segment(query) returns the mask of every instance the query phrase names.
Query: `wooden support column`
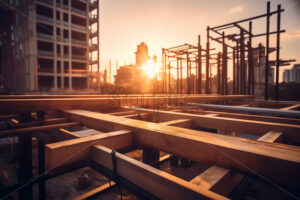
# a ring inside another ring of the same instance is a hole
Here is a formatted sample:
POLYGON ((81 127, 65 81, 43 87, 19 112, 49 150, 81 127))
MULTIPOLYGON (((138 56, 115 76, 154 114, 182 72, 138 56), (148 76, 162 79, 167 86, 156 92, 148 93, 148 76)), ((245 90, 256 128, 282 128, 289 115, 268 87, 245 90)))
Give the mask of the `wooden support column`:
MULTIPOLYGON (((20 182, 29 181, 32 177, 33 173, 32 172, 32 137, 30 131, 29 133, 23 134, 18 136, 18 179, 20 182)), ((24 199, 24 200, 33 198, 32 193, 32 185, 28 184, 19 191, 19 199, 24 199)), ((20 122, 29 122, 31 119, 31 114, 29 113, 23 113, 21 114, 20 115, 20 122)))
MULTIPOLYGON (((40 177, 44 172, 45 174, 45 144, 41 141, 39 139, 38 144, 38 170, 40 177)), ((45 199, 46 187, 46 183, 45 179, 43 179, 39 182, 38 187, 38 194, 39 200, 43 200, 45 199)))
POLYGON ((143 147, 143 152, 142 157, 143 163, 145 163, 152 166, 156 168, 159 168, 159 150, 158 150, 151 148, 145 147, 144 149, 143 147))

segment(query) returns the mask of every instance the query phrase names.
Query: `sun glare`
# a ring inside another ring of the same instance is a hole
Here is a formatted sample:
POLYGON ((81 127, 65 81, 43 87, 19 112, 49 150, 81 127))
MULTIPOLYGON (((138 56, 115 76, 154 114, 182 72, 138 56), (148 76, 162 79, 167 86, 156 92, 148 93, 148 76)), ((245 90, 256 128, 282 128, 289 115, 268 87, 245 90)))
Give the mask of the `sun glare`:
POLYGON ((150 79, 153 79, 156 74, 158 74, 159 70, 159 68, 157 64, 158 63, 156 63, 151 59, 149 60, 144 64, 143 63, 142 68, 143 70, 150 79))

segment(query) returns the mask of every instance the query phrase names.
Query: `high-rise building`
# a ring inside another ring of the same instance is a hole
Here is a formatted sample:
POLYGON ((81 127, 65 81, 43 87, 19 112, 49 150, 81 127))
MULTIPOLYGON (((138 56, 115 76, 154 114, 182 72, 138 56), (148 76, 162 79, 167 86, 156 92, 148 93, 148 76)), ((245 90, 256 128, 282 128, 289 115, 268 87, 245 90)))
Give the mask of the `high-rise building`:
POLYGON ((22 93, 27 92, 39 91, 56 92, 64 91, 85 90, 90 88, 93 72, 99 72, 99 0, 5 0, 0 2, 0 63, 2 79, 3 91, 18 92, 22 93))
POLYGON ((293 69, 286 69, 283 74, 283 82, 290 83, 288 82, 293 82, 300 83, 300 64, 294 64, 292 68, 293 69))

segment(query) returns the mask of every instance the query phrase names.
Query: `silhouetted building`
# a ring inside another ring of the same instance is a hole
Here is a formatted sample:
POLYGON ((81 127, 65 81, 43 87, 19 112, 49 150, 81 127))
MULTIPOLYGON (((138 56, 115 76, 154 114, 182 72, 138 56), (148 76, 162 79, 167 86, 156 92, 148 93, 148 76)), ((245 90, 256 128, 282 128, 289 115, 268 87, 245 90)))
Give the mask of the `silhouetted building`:
MULTIPOLYGON (((266 60, 265 51, 266 48, 263 46, 259 46, 261 47, 253 48, 254 72, 255 76, 254 77, 254 96, 258 99, 262 99, 264 98, 265 86, 265 64, 266 60)), ((270 67, 269 68, 269 73, 268 78, 269 84, 274 84, 274 68, 270 67)), ((275 49, 271 49, 270 47, 270 53, 275 51, 275 49)))
POLYGON ((290 83, 288 82, 293 82, 300 83, 300 64, 295 64, 292 69, 286 69, 283 74, 283 82, 290 83))
MULTIPOLYGON (((137 50, 135 53, 136 57, 136 61, 135 65, 131 64, 132 65, 126 65, 122 66, 117 70, 117 74, 115 76, 115 84, 118 86, 133 90, 136 92, 144 92, 148 91, 149 87, 149 80, 142 67, 145 63, 149 61, 150 57, 148 55, 148 47, 146 43, 142 42, 141 44, 137 45, 137 50)), ((156 60, 156 57, 154 56, 153 60, 156 60)))
POLYGON ((71 91, 75 90, 88 89, 90 84, 92 67, 98 69, 99 57, 99 39, 98 35, 99 29, 98 17, 99 11, 99 0, 24 0, 13 1, 5 0, 0 2, 0 49, 4 91, 25 93, 23 92, 42 91, 71 91), (93 59, 90 58, 93 53, 93 59))
POLYGON ((135 66, 139 67, 143 67, 141 66, 149 59, 148 52, 148 47, 146 43, 142 42, 141 43, 141 44, 137 46, 137 51, 135 52, 136 56, 136 61, 135 66))

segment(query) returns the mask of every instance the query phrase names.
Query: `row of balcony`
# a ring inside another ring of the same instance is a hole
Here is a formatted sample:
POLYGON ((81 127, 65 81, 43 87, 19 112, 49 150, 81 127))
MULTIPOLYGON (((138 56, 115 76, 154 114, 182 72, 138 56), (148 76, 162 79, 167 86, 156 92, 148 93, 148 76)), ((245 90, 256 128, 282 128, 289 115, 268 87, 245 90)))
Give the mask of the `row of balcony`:
MULTIPOLYGON (((52 57, 54 56, 54 52, 52 51, 38 50, 38 55, 43 56, 52 57)), ((87 60, 87 56, 85 55, 81 55, 73 54, 72 57, 72 59, 85 60, 87 60)), ((70 56, 70 54, 63 54, 62 57, 67 58, 71 57, 70 56)), ((58 57, 61 57, 61 54, 57 54, 58 57)))
MULTIPOLYGON (((53 19, 42 15, 37 14, 37 19, 48 22, 53 23, 53 19)), ((71 27, 74 28, 80 29, 81 30, 86 31, 87 27, 85 26, 80 25, 71 23, 71 27)), ((65 26, 69 26, 69 23, 65 21, 63 21, 63 25, 65 26)), ((61 21, 60 20, 56 20, 56 23, 60 25, 61 23, 61 21)))
MULTIPOLYGON (((52 35, 47 34, 43 33, 39 33, 39 31, 37 34, 38 38, 43 39, 51 40, 52 41, 54 40, 54 36, 52 35)), ((80 45, 85 46, 87 45, 87 41, 75 39, 71 39, 72 44, 80 45)), ((57 41, 62 41, 66 43, 69 43, 70 40, 67 38, 62 37, 58 35, 57 36, 57 41)), ((93 45, 92 48, 94 48, 93 45)))
MULTIPOLYGON (((86 16, 86 10, 82 10, 77 8, 71 7, 71 11, 72 11, 76 13, 81 15, 86 16)), ((53 5, 53 0, 37 0, 43 3, 45 3, 49 5, 53 5)), ((70 9, 69 8, 69 6, 64 4, 62 4, 63 5, 62 8, 66 10, 70 9)), ((60 8, 60 6, 61 8, 61 3, 56 3, 56 6, 60 8)), ((94 3, 90 4, 93 5, 93 4, 94 3)))
MULTIPOLYGON (((73 70, 66 69, 62 70, 64 71, 58 70, 57 69, 57 73, 70 73, 71 71, 71 74, 80 74, 85 75, 83 74, 87 75, 88 74, 88 70, 86 69, 71 69, 73 70)), ((39 67, 38 70, 38 72, 49 73, 54 73, 54 68, 45 68, 39 67)))

